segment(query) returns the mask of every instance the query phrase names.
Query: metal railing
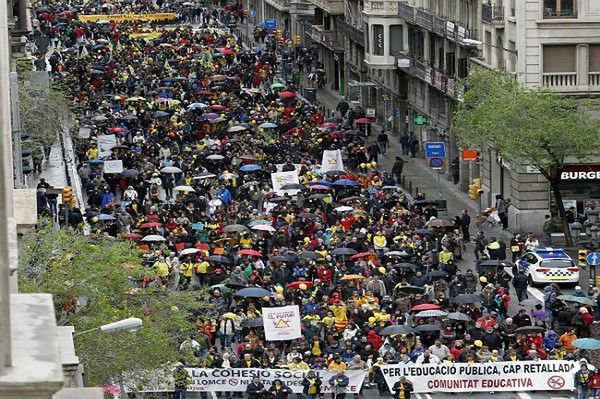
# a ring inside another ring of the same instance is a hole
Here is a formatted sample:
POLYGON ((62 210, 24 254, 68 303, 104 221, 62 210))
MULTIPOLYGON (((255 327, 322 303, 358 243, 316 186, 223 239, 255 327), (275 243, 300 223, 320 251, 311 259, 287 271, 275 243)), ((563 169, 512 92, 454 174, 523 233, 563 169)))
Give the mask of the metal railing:
POLYGON ((398 14, 398 7, 399 1, 395 0, 366 0, 364 3, 364 12, 367 14, 381 15, 398 14))
POLYGON ((409 4, 405 2, 400 2, 398 5, 398 15, 403 19, 410 22, 414 21, 415 17, 415 8, 409 4))
POLYGON ((430 12, 430 11, 422 9, 417 9, 416 14, 416 20, 417 24, 429 30, 433 30, 433 16, 430 12))
POLYGON ((310 0, 311 3, 327 12, 328 14, 333 15, 340 15, 344 14, 344 1, 336 0, 310 0))
POLYGON ((500 5, 489 3, 487 4, 482 4, 481 16, 483 21, 489 23, 500 22, 504 22, 504 7, 501 3, 500 5))

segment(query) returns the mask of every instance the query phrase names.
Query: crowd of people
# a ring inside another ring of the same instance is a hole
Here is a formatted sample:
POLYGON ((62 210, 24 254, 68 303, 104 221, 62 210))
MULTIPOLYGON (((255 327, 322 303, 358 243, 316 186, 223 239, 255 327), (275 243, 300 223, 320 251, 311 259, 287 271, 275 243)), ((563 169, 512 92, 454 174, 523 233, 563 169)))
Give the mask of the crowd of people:
MULTIPOLYGON (((371 121, 348 109, 329 119, 315 106, 298 98, 294 82, 277 80, 279 54, 263 47, 247 48, 226 26, 244 18, 239 5, 132 1, 113 4, 92 1, 81 7, 45 6, 37 11, 36 35, 51 38, 47 48, 40 49, 36 66, 50 69, 54 79, 69 81, 80 127, 91 128, 91 135, 77 140, 78 169, 87 202, 85 210, 71 209, 66 222, 77 227, 84 220, 92 232, 135 241, 144 252, 144 265, 132 278, 139 287, 158 286, 174 290, 208 290, 210 306, 197 318, 198 332, 180 345, 182 352, 192 352, 194 363, 213 368, 252 367, 337 371, 339 380, 320 381, 314 373, 306 374, 305 396, 318 398, 321 384, 335 385, 337 398, 344 398, 344 370, 368 370, 365 388, 376 387, 381 396, 389 391, 380 368, 381 364, 463 362, 467 363, 582 358, 581 352, 571 344, 575 338, 590 336, 590 327, 598 315, 595 307, 559 300, 560 289, 555 283, 545 288, 545 302, 527 299, 527 278, 510 263, 535 244, 516 235, 509 244, 480 233, 473 236, 468 212, 446 220, 438 214, 435 201, 410 197, 399 187, 403 162, 399 154, 385 153, 388 141, 380 135, 374 143, 362 133, 371 121), (260 312, 264 307, 298 305, 302 315, 302 338, 289 342, 265 342, 260 312), (176 21, 78 21, 78 14, 143 13, 177 12, 176 21), (346 168, 322 172, 320 164, 323 151, 340 149, 346 168), (298 181, 273 192, 272 172, 297 171, 298 181), (236 291, 245 287, 262 287, 271 293, 257 297, 237 296, 236 291), (104 163, 120 160, 123 168, 112 174, 103 170, 104 163), (394 167, 386 172, 377 161, 396 156, 394 167), (474 251, 478 262, 469 265, 463 260, 468 250, 474 251), (107 149, 105 136, 116 137, 107 149)), ((277 398, 287 397, 286 387, 275 384, 268 390, 257 380, 247 388, 250 399, 269 390, 277 398)), ((410 381, 402 380, 393 389, 396 398, 410 398, 410 381)), ((415 156, 416 138, 405 137, 402 154, 415 156)))

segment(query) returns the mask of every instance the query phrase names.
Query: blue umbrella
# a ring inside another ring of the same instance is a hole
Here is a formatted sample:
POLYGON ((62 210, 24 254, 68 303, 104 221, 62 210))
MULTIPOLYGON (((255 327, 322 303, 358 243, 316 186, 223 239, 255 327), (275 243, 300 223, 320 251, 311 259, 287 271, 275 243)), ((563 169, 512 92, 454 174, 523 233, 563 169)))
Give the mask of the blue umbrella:
POLYGON ((196 223, 192 224, 192 229, 195 230, 203 230, 204 228, 204 224, 202 223, 196 223))
POLYGON ((256 46, 258 47, 253 47, 252 50, 256 52, 260 52, 265 51, 265 48, 263 47, 256 46))
POLYGON ((115 220, 115 217, 111 215, 105 214, 101 214, 97 216, 99 218, 97 219, 103 221, 110 220, 115 220))
POLYGON ((255 220, 249 223, 248 222, 248 226, 252 227, 258 225, 271 225, 272 223, 273 222, 266 220, 262 220, 263 219, 259 220, 255 220))
POLYGON ((332 185, 332 182, 323 180, 318 180, 315 182, 310 182, 309 184, 310 186, 317 185, 323 185, 329 187, 333 186, 332 185))
POLYGON ((163 111, 158 111, 153 114, 154 119, 155 118, 159 118, 164 117, 171 115, 167 112, 163 111))
POLYGON ((262 129, 269 128, 275 128, 279 125, 273 123, 267 122, 266 123, 262 123, 260 126, 259 124, 259 128, 264 128, 262 129))
POLYGON ((207 104, 199 103, 193 103, 187 106, 188 109, 200 109, 207 108, 208 106, 207 104))
POLYGON ((595 339, 591 338, 580 338, 580 339, 573 340, 572 345, 580 349, 591 350, 596 350, 600 349, 600 340, 595 339))
POLYGON ((99 159, 89 159, 85 161, 85 163, 94 164, 99 164, 104 163, 104 161, 99 159))
POLYGON ((273 294, 272 292, 262 288, 258 287, 250 287, 248 288, 244 288, 234 293, 236 294, 233 294, 237 296, 248 297, 261 298, 267 296, 272 296, 273 294))
POLYGON ((245 165, 240 168, 239 170, 243 172, 249 172, 261 170, 261 166, 253 164, 248 164, 250 165, 245 165))
POLYGON ((204 114, 201 118, 203 120, 213 120, 219 118, 219 114, 213 113, 206 113, 208 114, 204 114))
POLYGON ((356 181, 348 179, 341 179, 331 183, 335 186, 356 186, 360 185, 356 181))

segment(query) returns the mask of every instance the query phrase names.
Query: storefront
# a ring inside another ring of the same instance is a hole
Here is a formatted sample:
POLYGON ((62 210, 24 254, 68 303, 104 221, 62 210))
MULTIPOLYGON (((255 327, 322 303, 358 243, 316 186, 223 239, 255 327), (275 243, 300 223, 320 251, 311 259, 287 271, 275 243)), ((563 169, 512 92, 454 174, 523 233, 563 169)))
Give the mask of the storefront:
POLYGON ((561 175, 561 191, 564 205, 567 210, 572 206, 576 206, 578 213, 585 213, 591 209, 600 207, 600 165, 566 165, 561 175))

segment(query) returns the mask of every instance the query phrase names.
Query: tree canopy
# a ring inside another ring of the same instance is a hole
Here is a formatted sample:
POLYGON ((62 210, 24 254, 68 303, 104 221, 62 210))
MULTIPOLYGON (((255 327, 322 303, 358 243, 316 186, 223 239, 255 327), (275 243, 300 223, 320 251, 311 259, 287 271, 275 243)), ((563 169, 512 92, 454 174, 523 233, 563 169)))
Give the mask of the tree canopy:
POLYGON ((167 290, 160 288, 140 288, 135 275, 141 267, 139 252, 133 244, 109 237, 87 237, 71 229, 53 230, 51 223, 42 223, 37 231, 27 236, 21 253, 19 271, 19 287, 21 292, 31 293, 38 292, 53 293, 58 325, 73 325, 76 332, 97 328, 101 325, 129 317, 140 317, 145 327, 134 333, 125 332, 105 333, 94 331, 74 338, 77 352, 85 367, 86 382, 90 385, 106 385, 122 383, 124 378, 130 383, 142 385, 149 371, 162 370, 180 359, 179 345, 194 332, 193 314, 206 307, 200 293, 167 290))

